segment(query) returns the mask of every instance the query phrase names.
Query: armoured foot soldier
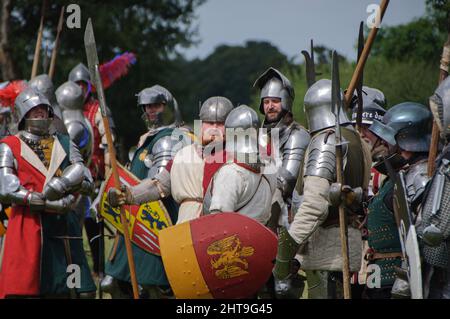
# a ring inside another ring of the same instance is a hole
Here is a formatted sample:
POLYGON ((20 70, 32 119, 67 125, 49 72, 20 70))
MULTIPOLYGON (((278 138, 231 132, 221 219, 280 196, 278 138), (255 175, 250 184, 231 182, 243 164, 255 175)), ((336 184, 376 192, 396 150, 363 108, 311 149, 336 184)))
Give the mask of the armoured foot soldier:
MULTIPOLYGON (((99 190, 101 182, 104 180, 106 171, 110 168, 110 163, 106 137, 99 102, 93 95, 94 88, 91 81, 89 71, 83 63, 79 63, 69 72, 68 80, 79 85, 83 93, 83 103, 82 112, 89 123, 91 128, 91 134, 93 134, 92 143, 92 147, 89 164, 88 166, 96 184, 96 192, 99 190)), ((98 274, 100 270, 99 265, 101 264, 100 257, 99 248, 100 232, 101 234, 100 226, 92 215, 90 209, 86 207, 84 217, 84 226, 88 237, 94 264, 94 273, 98 274)), ((109 123, 111 128, 113 141, 115 140, 114 123, 109 109, 107 108, 109 123)), ((69 119, 73 115, 66 115, 69 119)), ((66 119, 65 123, 67 126, 68 122, 66 119)))
MULTIPOLYGON (((404 170, 404 179, 408 204, 412 212, 416 212, 419 205, 428 180, 427 171, 427 154, 430 144, 431 122, 431 112, 424 106, 416 103, 406 102, 397 105, 388 110, 384 116, 383 122, 376 121, 369 127, 370 131, 382 139, 389 148, 389 154, 388 161, 395 170, 404 170)), ((370 264, 374 264, 380 267, 381 273, 381 288, 366 288, 366 295, 369 298, 409 297, 410 292, 407 282, 398 276, 397 268, 407 268, 406 261, 402 259, 403 254, 399 234, 399 226, 396 222, 393 205, 394 191, 394 181, 389 177, 385 181, 378 193, 371 201, 368 208, 368 242, 370 250, 366 257, 370 264)), ((385 173, 384 161, 379 161, 375 167, 385 173)))
POLYGON ((225 122, 227 141, 225 149, 228 156, 225 164, 217 171, 209 184, 205 197, 203 209, 205 213, 230 212, 237 212, 251 217, 265 225, 268 221, 270 217, 271 207, 271 200, 276 184, 276 174, 264 174, 264 169, 258 155, 258 130, 260 126, 260 122, 255 111, 245 105, 241 105, 230 112, 225 122))
POLYGON ((15 111, 20 131, 17 135, 7 137, 0 142, 0 168, 1 182, 0 201, 12 205, 12 213, 9 221, 0 278, 0 297, 53 296, 69 296, 69 289, 66 283, 68 274, 67 269, 69 264, 79 265, 82 286, 70 292, 85 296, 96 290, 83 250, 81 228, 71 207, 75 200, 74 193, 89 193, 92 189, 92 179, 82 160, 78 150, 68 137, 60 134, 50 135, 49 128, 53 118, 53 111, 50 103, 40 92, 28 87, 15 100, 15 111))
POLYGON ((90 165, 93 147, 93 130, 89 121, 84 117, 83 110, 84 99, 82 90, 76 83, 69 81, 61 85, 56 92, 56 99, 62 110, 62 117, 68 133, 71 139, 77 146, 80 151, 87 166, 90 165))
POLYGON ((427 188, 423 201, 421 226, 418 231, 422 238, 422 252, 424 263, 424 297, 432 299, 450 299, 450 207, 449 203, 450 199, 450 143, 450 76, 444 81, 443 81, 430 99, 430 104, 432 108, 435 121, 438 123, 441 135, 445 142, 442 152, 437 159, 437 168, 432 179, 427 188))
MULTIPOLYGON (((60 86, 55 93, 57 102, 62 110, 62 116, 65 127, 71 140, 77 147, 81 154, 85 164, 89 167, 91 160, 93 145, 93 133, 92 128, 89 122, 83 115, 83 107, 84 99, 82 90, 75 82, 68 81, 60 86)), ((82 196, 74 209, 78 216, 80 225, 84 225, 85 220, 88 220, 87 225, 87 233, 92 234, 90 227, 93 222, 89 214, 89 208, 91 205, 91 200, 90 196, 82 196), (86 215, 90 218, 85 219, 86 215)), ((93 241, 89 241, 93 257, 93 270, 94 274, 99 274, 99 253, 98 240, 93 241)))
MULTIPOLYGON (((362 103, 363 105, 360 135, 363 141, 362 145, 367 157, 371 157, 374 163, 382 156, 387 154, 387 149, 385 145, 381 143, 381 139, 369 130, 370 125, 376 120, 382 121, 383 117, 386 112, 386 100, 384 95, 380 90, 364 86, 362 87, 362 103)), ((355 285, 358 282, 361 286, 358 285, 358 291, 353 289, 351 298, 355 298, 355 292, 359 297, 365 286, 367 274, 367 261, 364 257, 368 248, 367 243, 367 215, 361 216, 361 223, 360 227, 362 231, 363 241, 363 253, 362 266, 358 275, 358 279, 354 278, 355 285)), ((367 193, 368 199, 372 198, 378 191, 386 175, 382 174, 373 167, 371 169, 371 176, 367 193)), ((352 115, 352 122, 355 126, 358 113, 358 99, 356 94, 351 102, 351 106, 353 110, 352 115)), ((367 214, 367 208, 364 212, 367 214)))
MULTIPOLYGON (((140 179, 152 179, 163 170, 176 151, 175 147, 181 148, 178 133, 174 137, 174 130, 177 129, 174 123, 177 110, 174 106, 176 102, 169 91, 158 85, 142 90, 138 95, 138 106, 142 109, 149 131, 141 137, 136 151, 131 161, 130 172, 140 179), (167 122, 163 122, 164 117, 167 122)), ((169 287, 160 256, 149 254, 134 244, 132 244, 138 283, 144 287, 142 293, 149 297, 154 298, 160 297, 160 291, 158 287, 169 287)), ((102 287, 114 297, 126 296, 130 280, 130 276, 124 240, 120 234, 117 250, 113 251, 109 261, 106 266, 107 277, 102 281, 102 287), (119 287, 126 288, 120 290, 119 287)), ((162 200, 170 216, 172 223, 177 222, 178 206, 170 195, 162 200)), ((188 140, 187 136, 181 144, 188 140)), ((188 131, 183 132, 187 135, 188 131)))
POLYGON ((185 222, 199 217, 203 211, 203 201, 204 195, 214 174, 225 162, 224 151, 224 123, 227 116, 233 108, 231 101, 224 97, 216 96, 207 99, 203 104, 200 111, 201 126, 201 144, 196 143, 186 146, 176 153, 174 159, 153 179, 147 179, 137 186, 127 189, 123 193, 111 188, 108 194, 110 203, 113 207, 121 204, 132 203, 139 204, 164 198, 171 195, 180 206, 177 224, 185 222))
MULTIPOLYGON (((291 205, 292 193, 295 187, 306 148, 310 140, 309 133, 299 124, 293 120, 293 116, 292 109, 295 96, 294 90, 289 80, 279 71, 271 67, 260 76, 256 81, 254 85, 261 89, 259 111, 266 116, 262 126, 267 129, 267 136, 261 135, 262 144, 271 144, 271 146, 279 148, 279 156, 281 160, 277 178, 277 188, 273 200, 271 226, 274 230, 277 227, 280 214, 287 222, 287 214, 291 205), (279 145, 273 145, 274 138, 274 134, 278 134, 279 141, 279 145)), ((270 152, 276 153, 275 149, 270 152)))
MULTIPOLYGON (((285 279, 288 275, 291 261, 301 246, 302 269, 307 270, 307 275, 314 274, 319 274, 320 282, 313 288, 310 281, 309 298, 335 298, 339 295, 336 291, 337 281, 342 275, 342 260, 339 229, 338 208, 332 206, 329 197, 331 185, 336 182, 336 154, 335 135, 336 117, 332 111, 332 98, 331 81, 323 79, 313 84, 306 93, 304 101, 306 115, 312 137, 306 151, 305 162, 302 168, 303 183, 300 187, 300 195, 304 195, 304 200, 301 204, 288 231, 282 228, 279 235, 279 246, 274 274, 277 279, 285 279)), ((350 121, 341 109, 339 116, 342 137, 344 141, 343 150, 344 163, 343 172, 345 182, 352 188, 367 188, 370 171, 370 159, 365 159, 360 137, 353 128, 350 121)), ((360 231, 352 222, 353 211, 360 213, 360 208, 357 204, 355 208, 346 208, 349 223, 348 228, 348 237, 350 260, 350 271, 359 271, 360 267, 362 243, 360 231)))

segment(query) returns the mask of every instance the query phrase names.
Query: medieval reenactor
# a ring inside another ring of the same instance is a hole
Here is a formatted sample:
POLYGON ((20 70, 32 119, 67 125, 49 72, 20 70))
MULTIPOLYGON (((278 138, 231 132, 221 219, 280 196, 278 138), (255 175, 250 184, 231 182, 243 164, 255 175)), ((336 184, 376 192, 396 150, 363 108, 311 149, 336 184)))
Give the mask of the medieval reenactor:
MULTIPOLYGON (((179 143, 179 133, 173 133, 177 130, 188 136, 189 131, 178 127, 181 123, 181 118, 176 101, 168 90, 161 86, 155 85, 138 93, 138 105, 142 111, 148 130, 140 139, 136 150, 131 161, 130 170, 137 178, 144 180, 151 180, 164 169, 175 153, 174 147, 179 143)), ((160 257, 147 252, 133 244, 133 254, 135 261, 137 280, 142 287, 141 293, 143 297, 157 298, 161 297, 161 292, 168 289, 168 283, 160 257)), ((123 236, 119 234, 117 246, 113 251, 106 266, 106 275, 101 284, 104 291, 110 293, 114 298, 130 296, 130 275, 123 236)), ((178 212, 178 205, 170 195, 161 200, 169 213, 172 223, 177 222, 178 212)))
POLYGON ((450 79, 448 76, 439 86, 430 100, 430 104, 435 121, 438 125, 441 135, 445 142, 444 148, 436 160, 436 170, 431 181, 427 187, 422 204, 421 217, 421 225, 418 230, 422 241, 422 247, 421 252, 423 257, 424 279, 424 298, 437 299, 450 299, 450 208, 449 204, 450 196, 449 192, 450 188, 450 149, 449 145, 450 135, 450 79))
POLYGON ((258 131, 260 124, 257 113, 246 105, 241 105, 230 112, 226 118, 225 125, 227 140, 225 148, 227 162, 217 170, 209 185, 204 200, 203 207, 204 213, 231 212, 237 212, 253 218, 264 225, 269 221, 271 210, 271 199, 276 186, 276 170, 270 174, 264 174, 264 167, 259 159, 258 138, 258 131))
MULTIPOLYGON (((384 115, 386 111, 386 100, 384 94, 378 89, 363 86, 361 92, 363 107, 361 117, 360 134, 363 141, 362 145, 365 152, 369 152, 374 164, 382 156, 387 155, 387 149, 378 137, 369 130, 370 125, 376 120, 382 121, 384 115)), ((353 278, 354 284, 358 283, 362 286, 360 292, 365 286, 367 274, 367 261, 364 257, 365 253, 368 248, 367 243, 367 209, 366 215, 361 217, 361 223, 360 228, 362 232, 364 246, 363 251, 362 267, 357 277, 353 278)), ((367 200, 370 200, 378 191, 386 175, 382 174, 372 167, 371 170, 371 176, 367 193, 367 200)), ((357 94, 355 94, 350 106, 352 109, 352 123, 356 126, 357 122, 358 108, 358 103, 357 94)))
POLYGON ((1 203, 12 204, 12 212, 9 220, 0 275, 0 297, 69 297, 92 297, 96 289, 84 254, 81 229, 72 207, 76 199, 74 194, 89 194, 93 189, 93 181, 76 146, 70 140, 68 136, 57 133, 52 135, 49 130, 53 119, 52 105, 45 96, 32 88, 26 88, 15 100, 15 110, 19 131, 17 135, 5 137, 0 144, 1 203), (68 288, 68 265, 78 269, 81 286, 68 288))
MULTIPOLYGON (((341 127, 341 134, 344 141, 342 153, 346 164, 343 168, 343 175, 347 184, 353 189, 359 188, 367 189, 370 171, 370 159, 365 159, 361 138, 351 125, 350 121, 342 108, 336 116, 332 110, 332 84, 330 80, 322 79, 313 84, 306 93, 304 101, 306 115, 312 137, 305 154, 307 159, 302 168, 302 180, 299 192, 304 198, 289 229, 281 229, 279 236, 279 245, 274 275, 278 280, 288 277, 291 262, 298 250, 301 258, 302 267, 307 273, 310 298, 336 298, 340 295, 343 265, 343 257, 341 251, 338 210, 335 204, 332 205, 328 195, 330 191, 332 184, 336 182, 336 128, 337 122, 341 127), (318 277, 319 281, 313 289, 310 282, 311 276, 318 277)), ((349 261, 350 271, 355 272, 360 270, 362 246, 361 232, 353 222, 357 215, 362 213, 362 206, 358 204, 353 207, 345 207, 348 215, 348 227, 349 261)))
MULTIPOLYGON (((384 116, 382 122, 375 120, 369 130, 383 140, 384 144, 388 146, 389 151, 387 160, 393 169, 404 173, 405 194, 411 211, 416 213, 429 178, 427 174, 427 162, 431 136, 432 113, 426 107, 420 104, 411 102, 406 102, 397 105, 388 110, 384 116)), ((378 193, 371 201, 368 207, 368 238, 369 250, 366 257, 370 264, 378 265, 381 270, 381 287, 377 288, 366 287, 365 296, 370 299, 401 298, 410 297, 409 284, 399 273, 398 269, 407 268, 399 235, 399 229, 394 212, 394 188, 395 182, 390 175, 384 182, 378 193)), ((386 165, 384 160, 380 160, 376 165, 376 169, 386 174, 386 165)))
MULTIPOLYGON (((84 117, 83 108, 84 99, 82 90, 76 83, 69 81, 61 85, 56 91, 56 99, 62 111, 62 119, 71 140, 78 148, 83 158, 85 165, 89 167, 91 160, 93 145, 93 135, 92 128, 88 120, 84 117)), ((90 196, 82 196, 75 207, 75 211, 79 217, 80 225, 84 225, 87 207, 88 209, 91 205, 91 200, 90 196)), ((98 275, 100 266, 99 265, 99 258, 93 258, 93 273, 98 275)), ((98 241, 90 242, 91 250, 94 256, 98 256, 98 241)), ((90 219, 88 219, 88 225, 89 223, 90 219)))
MULTIPOLYGON (((266 134, 261 134, 261 140, 273 147, 279 148, 278 152, 281 162, 278 169, 277 184, 277 189, 273 198, 271 223, 270 228, 275 229, 279 224, 279 220, 287 219, 292 200, 292 194, 295 187, 306 148, 310 140, 309 132, 293 119, 293 111, 292 111, 295 94, 294 89, 288 79, 279 71, 274 68, 270 67, 255 81, 254 85, 260 89, 260 99, 259 110, 265 116, 262 127, 267 129, 266 134), (278 144, 274 145, 275 139, 274 134, 278 134, 278 144)), ((275 155, 275 151, 269 147, 270 151, 268 155, 275 155)))
MULTIPOLYGON (((83 93, 84 105, 82 110, 85 117, 89 123, 91 128, 91 134, 93 134, 92 149, 90 157, 89 168, 96 184, 96 190, 100 188, 101 183, 105 178, 105 173, 110 167, 110 163, 108 151, 106 134, 102 118, 100 105, 98 99, 94 97, 94 92, 95 88, 92 84, 90 74, 88 69, 83 63, 79 63, 69 72, 68 80, 77 84, 81 87, 83 93)), ((90 205, 85 205, 84 220, 84 225, 89 242, 93 260, 94 268, 93 270, 95 275, 98 275, 100 271, 99 267, 101 263, 100 258, 99 244, 101 230, 99 225, 92 214, 90 209, 90 205)), ((110 110, 107 107, 107 113, 111 128, 113 141, 115 141, 115 136, 114 131, 115 127, 110 110)))
POLYGON ((224 141, 225 131, 224 124, 227 116, 233 108, 232 102, 223 96, 209 97, 202 105, 200 110, 201 128, 201 143, 192 143, 178 151, 171 162, 153 179, 147 179, 137 186, 128 188, 121 192, 111 188, 108 195, 111 206, 117 206, 121 204, 139 204, 149 201, 159 200, 171 195, 180 206, 178 216, 177 224, 197 218, 203 213, 203 197, 215 172, 225 163, 224 141))

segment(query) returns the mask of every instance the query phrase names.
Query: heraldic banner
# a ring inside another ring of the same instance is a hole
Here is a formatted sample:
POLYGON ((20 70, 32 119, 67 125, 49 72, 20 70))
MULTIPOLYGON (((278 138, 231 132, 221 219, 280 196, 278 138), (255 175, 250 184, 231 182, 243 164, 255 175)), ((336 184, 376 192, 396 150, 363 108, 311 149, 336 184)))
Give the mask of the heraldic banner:
MULTIPOLYGON (((138 246, 148 252, 160 256, 159 237, 159 231, 172 225, 170 218, 166 209, 161 201, 155 201, 139 205, 124 205, 130 229, 131 237, 131 241, 138 246)), ((99 206, 100 215, 104 218, 123 234, 123 229, 120 217, 120 209, 111 207, 106 199, 108 190, 114 186, 114 179, 110 171, 101 190, 101 196, 99 206)), ((121 184, 129 186, 135 186, 141 181, 125 168, 119 165, 118 167, 121 184)))

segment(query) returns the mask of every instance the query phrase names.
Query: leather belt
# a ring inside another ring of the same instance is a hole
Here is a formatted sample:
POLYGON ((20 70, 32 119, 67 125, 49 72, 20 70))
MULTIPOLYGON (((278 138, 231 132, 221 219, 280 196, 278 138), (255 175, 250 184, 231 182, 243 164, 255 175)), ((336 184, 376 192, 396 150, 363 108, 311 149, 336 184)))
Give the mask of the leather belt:
POLYGON ((372 249, 369 249, 366 253, 364 258, 366 259, 364 260, 370 261, 382 259, 395 258, 403 258, 403 253, 401 252, 387 252, 385 253, 381 252, 377 252, 372 249))

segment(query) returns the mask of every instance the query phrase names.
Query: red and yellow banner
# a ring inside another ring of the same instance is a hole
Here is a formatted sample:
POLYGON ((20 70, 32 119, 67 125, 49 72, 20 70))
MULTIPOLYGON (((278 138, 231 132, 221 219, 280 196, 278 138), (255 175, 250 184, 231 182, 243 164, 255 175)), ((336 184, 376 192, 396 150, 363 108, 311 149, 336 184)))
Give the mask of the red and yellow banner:
MULTIPOLYGON (((131 234, 131 241, 138 246, 148 252, 156 255, 160 255, 159 238, 159 231, 172 225, 170 218, 165 207, 161 201, 155 201, 139 205, 126 205, 124 206, 131 234)), ((114 180, 110 171, 101 191, 101 197, 99 207, 99 213, 118 230, 123 234, 123 229, 120 217, 120 209, 111 207, 106 199, 108 190, 114 186, 114 180)), ((118 166, 121 184, 129 186, 133 186, 138 184, 140 180, 122 166, 118 166)))
POLYGON ((270 276, 273 268, 277 250, 277 237, 273 232, 260 223, 246 216, 234 213, 222 213, 209 215, 165 229, 160 232, 160 240, 161 254, 168 279, 176 298, 200 299, 215 298, 221 299, 236 298, 248 298, 252 296, 266 283, 270 276))

